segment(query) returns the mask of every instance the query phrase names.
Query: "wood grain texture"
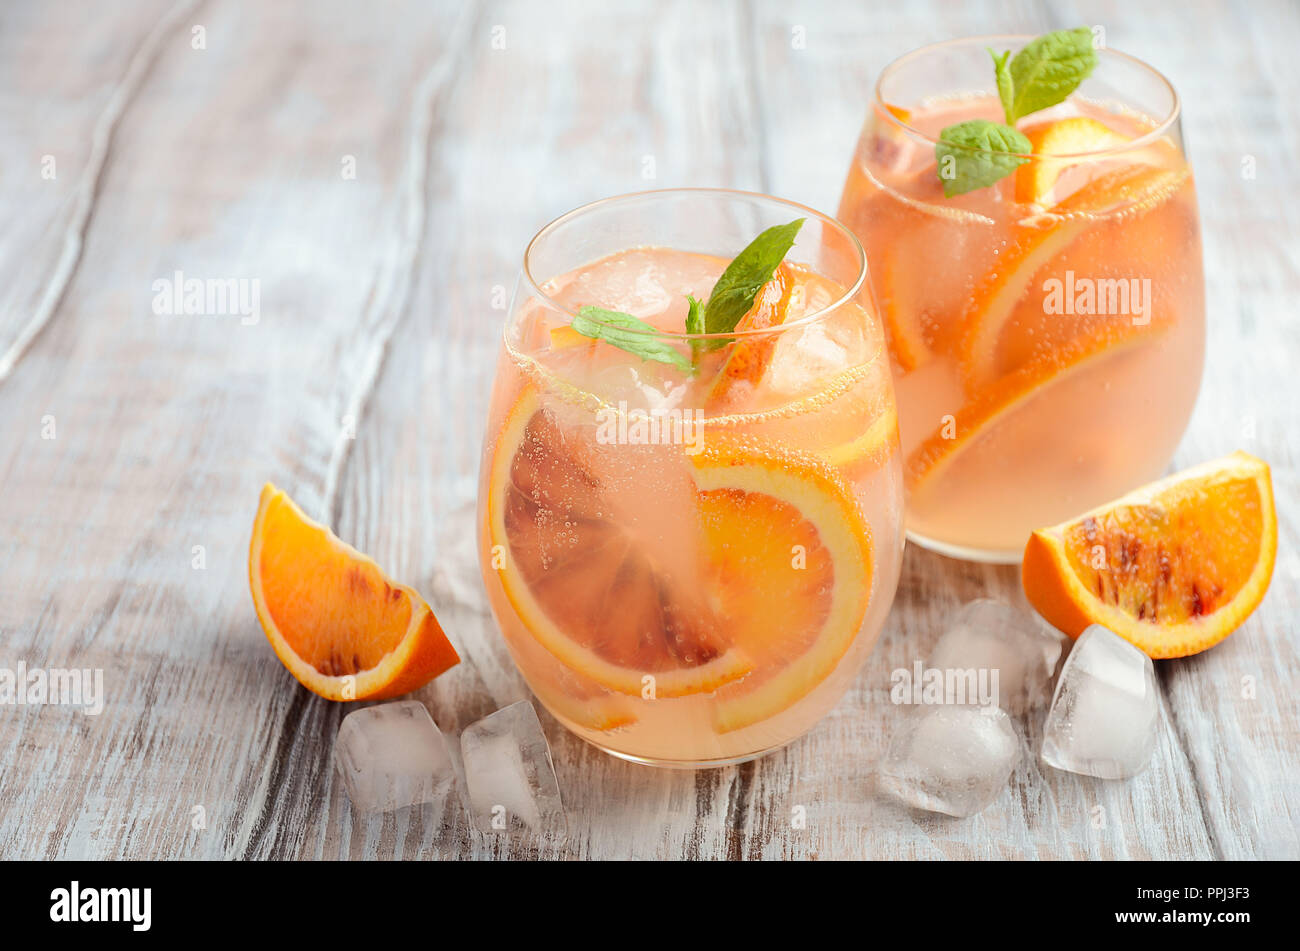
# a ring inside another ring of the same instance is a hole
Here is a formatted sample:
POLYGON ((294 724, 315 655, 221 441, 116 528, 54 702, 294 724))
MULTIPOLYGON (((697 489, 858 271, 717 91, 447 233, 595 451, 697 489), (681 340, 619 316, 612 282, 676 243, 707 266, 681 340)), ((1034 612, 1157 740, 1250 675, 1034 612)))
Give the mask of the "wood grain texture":
POLYGON ((1294 4, 1162 3, 1136 13, 1121 3, 619 3, 281 3, 211 0, 192 6, 140 0, 103 19, 76 3, 6 4, 0 23, 0 209, 0 354, 14 354, 0 385, 0 665, 103 667, 109 700, 98 718, 60 707, 0 708, 0 857, 506 858, 1103 858, 1300 857, 1300 704, 1291 688, 1298 674, 1297 389, 1291 363, 1300 352, 1300 228, 1290 173, 1300 161, 1300 117, 1287 99, 1300 84, 1300 13, 1294 4), (987 31, 1038 31, 1081 22, 1104 25, 1110 45, 1137 53, 1167 73, 1181 93, 1203 215, 1210 336, 1202 396, 1175 463, 1178 467, 1243 447, 1272 463, 1282 532, 1279 568, 1265 604, 1231 640, 1200 657, 1160 663, 1165 723, 1153 767, 1129 784, 1094 781, 1038 766, 1041 714, 1021 723, 1026 755, 999 801, 969 821, 912 813, 875 795, 873 772, 899 714, 888 701, 889 672, 925 656, 953 608, 974 596, 1021 599, 1014 570, 958 563, 909 547, 893 612, 876 651, 851 693, 805 739, 757 763, 690 774, 636 767, 595 752, 542 713, 571 817, 566 842, 478 833, 460 802, 372 818, 353 816, 329 759, 343 709, 305 693, 274 660, 250 607, 243 564, 258 487, 270 477, 392 572, 426 592, 465 661, 418 694, 447 734, 527 693, 488 614, 474 559, 473 522, 482 429, 504 313, 526 241, 544 221, 592 198, 645 188, 692 184, 756 189, 834 209, 875 74, 892 57, 930 40, 987 31), (151 310, 152 282, 180 270, 190 277, 258 279, 261 318, 161 316, 151 310), (57 156, 57 178, 40 178, 45 154, 57 156), (65 269, 69 233, 82 241, 65 269))

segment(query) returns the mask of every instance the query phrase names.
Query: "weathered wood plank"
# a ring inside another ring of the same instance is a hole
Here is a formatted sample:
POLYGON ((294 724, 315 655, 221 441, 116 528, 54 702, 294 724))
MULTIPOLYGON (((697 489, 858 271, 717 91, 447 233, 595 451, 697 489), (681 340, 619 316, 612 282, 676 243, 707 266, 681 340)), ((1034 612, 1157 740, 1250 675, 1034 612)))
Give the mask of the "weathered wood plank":
POLYGON ((0 353, 7 352, 51 286, 72 210, 68 195, 92 163, 95 128, 112 131, 75 266, 48 321, 0 387, 0 664, 103 667, 109 700, 98 718, 57 707, 0 710, 0 857, 115 857, 1177 858, 1298 856, 1300 711, 1290 685, 1297 675, 1296 390, 1289 364, 1300 343, 1290 304, 1300 292, 1300 220, 1286 189, 1300 153, 1300 119, 1285 98, 1296 85, 1300 14, 1292 4, 1164 3, 1137 17, 1121 3, 835 4, 473 4, 298 5, 213 0, 168 22, 169 4, 140 1, 106 21, 76 4, 5 7, 0 26, 0 73, 19 94, 0 103, 0 208, 12 222, 0 249, 0 353), (1203 212, 1211 338, 1203 394, 1176 463, 1182 466, 1241 446, 1273 462, 1284 541, 1271 595, 1243 630, 1204 657, 1160 664, 1166 724, 1152 769, 1130 784, 1084 780, 1037 765, 1041 714, 1021 722, 1026 755, 1002 798, 965 822, 901 810, 873 793, 873 770, 899 714, 888 702, 889 672, 926 655, 951 609, 977 595, 1019 598, 1014 570, 956 563, 910 548, 893 613, 869 666, 841 705, 801 742, 758 763, 694 774, 635 768, 586 747, 543 714, 573 822, 567 843, 501 839, 472 830, 459 803, 378 818, 354 818, 329 761, 342 710, 302 692, 272 659, 248 605, 243 563, 256 488, 270 476, 430 598, 466 661, 418 694, 448 734, 527 693, 486 610, 472 543, 480 443, 501 325, 525 242, 542 222, 591 198, 680 183, 760 189, 833 210, 876 72, 894 55, 937 38, 996 30, 1035 32, 1078 22, 1105 25, 1109 42, 1165 69, 1182 93, 1203 212), (152 282, 179 269, 191 277, 259 279, 260 319, 155 315, 152 282), (48 151, 59 156, 58 178, 35 189, 28 170, 48 151), (106 111, 136 56, 146 63, 117 116, 106 111), (1203 66, 1206 32, 1216 35, 1217 68, 1203 66), (205 49, 192 47, 192 26, 205 27, 205 49), (205 807, 206 829, 192 828, 193 807, 205 807))
POLYGON ((63 29, 60 20, 29 7, 7 6, 0 14, 0 50, 3 54, 4 86, 15 105, 28 106, 6 110, 5 134, 0 136, 0 167, 6 171, 0 191, 0 214, 7 223, 0 255, 0 379, 4 379, 50 319, 80 257, 86 227, 113 132, 151 66, 163 42, 194 7, 193 2, 140 4, 126 9, 114 30, 76 29, 94 19, 94 10, 86 3, 64 11, 73 26, 63 29), (51 62, 52 57, 88 65, 75 73, 51 62))
POLYGON ((194 49, 187 28, 170 37, 116 129, 78 269, 52 321, 0 389, 4 421, 0 641, 33 665, 102 667, 109 696, 104 714, 92 719, 65 708, 7 710, 0 748, 6 768, 0 807, 0 852, 18 857, 260 855, 296 842, 303 830, 278 822, 278 803, 329 782, 329 747, 340 711, 311 703, 270 657, 249 607, 243 568, 251 507, 262 478, 273 476, 321 514, 335 453, 403 307, 401 288, 415 257, 410 220, 422 210, 423 144, 434 102, 453 74, 459 5, 411 4, 382 13, 347 5, 315 18, 283 5, 222 3, 198 12, 207 47, 194 49), (159 316, 152 311, 153 281, 177 270, 199 278, 236 278, 260 281, 260 313, 246 323, 237 316, 159 316), (207 831, 190 830, 190 810, 207 809, 207 831), (57 438, 42 440, 42 415, 56 419, 57 438), (194 546, 203 546, 204 568, 196 571, 194 546), (356 179, 343 175, 354 156, 356 179))

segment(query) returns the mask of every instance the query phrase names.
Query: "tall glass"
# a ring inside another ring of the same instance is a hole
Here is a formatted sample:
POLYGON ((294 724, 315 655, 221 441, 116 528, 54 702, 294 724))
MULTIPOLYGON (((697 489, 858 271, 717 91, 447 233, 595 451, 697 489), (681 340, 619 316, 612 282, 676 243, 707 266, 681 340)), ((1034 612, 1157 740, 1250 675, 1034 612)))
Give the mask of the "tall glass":
POLYGON ((929 45, 899 58, 882 72, 845 187, 839 214, 865 245, 889 344, 899 406, 909 537, 928 548, 972 560, 1018 562, 1030 531, 1074 516, 1159 476, 1168 464, 1193 410, 1204 354, 1204 291, 1197 205, 1191 170, 1183 153, 1178 97, 1164 76, 1132 57, 1103 48, 1093 73, 1065 103, 1023 118, 1018 126, 1042 154, 1024 155, 1017 171, 991 186, 946 199, 934 151, 942 128, 974 117, 1003 122, 988 49, 1018 51, 1030 37, 994 35, 929 45))
POLYGON ((529 244, 504 334, 485 439, 479 505, 481 567, 495 616, 519 669, 540 701, 570 730, 610 753, 647 764, 694 767, 742 761, 783 745, 809 729, 842 696, 877 640, 896 587, 902 544, 902 494, 895 407, 883 332, 858 295, 867 277, 858 239, 836 221, 802 206, 757 194, 680 188, 611 198, 578 209, 547 225, 529 244), (687 294, 705 300, 730 260, 764 229, 805 218, 791 251, 732 334, 686 334, 687 294), (647 323, 619 346, 579 333, 572 324, 587 305, 629 314, 647 323))

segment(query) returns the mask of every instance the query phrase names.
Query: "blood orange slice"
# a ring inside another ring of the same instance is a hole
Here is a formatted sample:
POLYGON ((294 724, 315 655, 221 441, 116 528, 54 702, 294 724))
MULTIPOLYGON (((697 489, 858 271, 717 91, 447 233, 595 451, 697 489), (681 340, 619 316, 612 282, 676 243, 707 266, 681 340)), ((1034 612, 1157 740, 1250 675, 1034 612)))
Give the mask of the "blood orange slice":
POLYGON ((413 691, 460 661, 426 602, 411 588, 391 582, 370 558, 339 540, 328 529, 308 519, 284 492, 268 482, 263 488, 251 540, 249 558, 250 587, 257 616, 277 656, 304 687, 330 700, 386 699, 413 691))
MULTIPOLYGON (((732 434, 710 434, 686 467, 679 511, 663 511, 660 521, 681 526, 684 551, 665 553, 641 527, 617 515, 624 502, 601 478, 591 445, 530 387, 512 408, 494 451, 486 515, 489 539, 502 553, 500 580, 515 612, 538 644, 572 671, 618 693, 666 699, 714 692, 727 684, 732 713, 720 715, 720 730, 767 717, 796 701, 835 667, 859 629, 870 593, 871 535, 850 495, 827 465, 811 457, 785 454, 732 434)), ((664 472, 645 471, 642 480, 670 479, 664 472)))
POLYGON ((598 450, 575 431, 566 431, 530 387, 510 411, 494 452, 486 516, 503 588, 514 609, 535 640, 566 667, 608 689, 637 697, 652 679, 655 696, 668 698, 706 691, 746 675, 751 663, 713 631, 712 619, 697 605, 688 605, 670 590, 668 574, 615 516, 615 509, 603 498, 592 457, 598 450))
POLYGON ((1071 637, 1078 637, 1089 624, 1102 623, 1155 658, 1180 657, 1205 651, 1235 631, 1260 603, 1272 577, 1277 547, 1277 527, 1269 467, 1258 458, 1239 452, 1168 477, 1060 525, 1034 532, 1025 549, 1021 578, 1027 598, 1046 619, 1071 637))
POLYGON ((753 725, 785 709, 809 693, 831 673, 847 651, 861 627, 870 600, 873 572, 871 532, 852 498, 832 470, 818 460, 797 454, 777 454, 741 441, 715 440, 693 459, 702 515, 702 533, 711 597, 734 643, 754 665, 744 683, 725 686, 716 694, 715 727, 721 734, 753 725))

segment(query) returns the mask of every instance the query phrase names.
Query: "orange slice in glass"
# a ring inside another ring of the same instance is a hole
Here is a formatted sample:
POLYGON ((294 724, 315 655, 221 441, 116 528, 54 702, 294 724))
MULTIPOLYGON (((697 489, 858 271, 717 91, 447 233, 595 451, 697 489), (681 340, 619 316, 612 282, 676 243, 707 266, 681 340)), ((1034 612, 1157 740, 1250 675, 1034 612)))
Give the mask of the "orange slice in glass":
MULTIPOLYGON (((738 392, 748 392, 762 379, 777 344, 777 334, 765 334, 752 339, 740 338, 729 344, 725 360, 710 388, 707 398, 709 406, 724 408, 733 402, 738 392)), ((739 320, 736 327, 737 332, 764 329, 781 325, 786 320, 795 282, 793 273, 789 265, 783 263, 778 265, 771 278, 759 291, 750 309, 739 320)))
MULTIPOLYGON (((829 467, 812 457, 781 453, 732 434, 707 434, 699 451, 690 456, 677 511, 663 511, 656 521, 679 528, 693 550, 667 553, 650 536, 654 529, 616 516, 623 502, 601 481, 591 447, 577 428, 566 427, 530 387, 512 409, 494 451, 486 514, 489 539, 502 553, 501 582, 513 608, 536 642, 572 671, 611 691, 641 697, 649 682, 657 699, 712 693, 729 684, 730 712, 721 716, 719 729, 734 729, 782 710, 810 690, 834 668, 856 635, 865 614, 871 579, 871 536, 851 496, 829 467)), ((661 468, 638 476, 646 481, 671 479, 661 468)))
POLYGON ((1098 120, 1090 117, 1077 116, 1038 124, 1025 130, 1035 156, 1070 156, 1058 160, 1047 158, 1035 158, 1017 168, 1015 182, 1015 199, 1022 203, 1047 203, 1055 185, 1068 166, 1080 163, 1079 156, 1121 147, 1131 140, 1098 120))
POLYGON ((912 116, 911 111, 902 107, 886 103, 884 106, 885 109, 902 123, 906 124, 910 123, 912 116))
POLYGON ((1182 471, 1062 524, 1034 532, 1025 549, 1021 576, 1026 596, 1044 618, 1073 638, 1094 622, 1103 624, 1155 658, 1188 656, 1206 650, 1236 630, 1260 603, 1269 585, 1276 557, 1277 526, 1269 466, 1253 456, 1241 452, 1182 471))
POLYGON ((943 185, 933 164, 878 180, 862 163, 856 163, 850 171, 838 215, 859 237, 868 251, 871 286, 893 359, 900 373, 910 373, 928 362, 934 354, 950 353, 957 343, 949 340, 949 326, 956 330, 959 321, 946 319, 948 314, 959 315, 968 295, 965 281, 957 278, 971 249, 995 240, 993 219, 964 206, 981 200, 964 196, 954 201, 943 198, 943 185), (946 259, 943 274, 928 265, 939 258, 946 259))
POLYGON ((904 467, 906 483, 914 498, 923 487, 936 485, 941 474, 967 449, 1035 397, 1108 359, 1128 354, 1133 348, 1159 338, 1160 329, 1140 335, 1132 333, 1127 324, 1117 321, 1101 326, 1093 335, 1072 340, 1052 354, 1052 359, 1028 364, 977 391, 952 417, 949 425, 938 428, 910 452, 904 467))
MULTIPOLYGON (((875 288, 891 352, 901 372, 910 372, 925 362, 931 356, 921 328, 921 306, 916 298, 915 283, 904 256, 908 249, 895 240, 882 247, 879 257, 879 268, 873 273, 876 278, 875 288)), ((914 260, 910 267, 917 266, 914 260)))
MULTIPOLYGON (((1035 319, 1044 316, 1041 295, 1026 294, 1045 271, 1066 252, 1082 235, 1108 221, 1118 229, 1132 229, 1183 184, 1188 174, 1187 169, 1135 166, 1115 171, 1086 185, 1053 208, 1040 225, 1024 229, 1019 239, 1000 256, 998 265, 975 287, 962 323, 964 329, 959 351, 963 374, 969 388, 983 387, 1010 369, 1001 358, 1008 330, 1016 328, 1018 309, 1027 304, 1035 319)), ((1017 341, 1009 349, 1022 356, 1043 342, 1017 341)), ((1108 322, 1128 325, 1136 334, 1154 327, 1114 318, 1108 322)), ((1057 278, 1065 268, 1052 268, 1050 273, 1057 278)))
POLYGON ((564 325, 551 328, 549 334, 550 345, 552 350, 564 350, 582 347, 594 348, 598 341, 597 339, 580 333, 570 325, 564 325))
POLYGON ((714 724, 720 734, 753 725, 787 708, 813 690, 836 668, 861 628, 870 597, 873 573, 871 534, 854 500, 832 470, 810 456, 772 453, 742 441, 715 440, 693 459, 702 519, 702 537, 712 602, 718 607, 736 646, 753 662, 754 670, 744 681, 718 690, 714 724))
POLYGON ((306 688, 330 700, 363 700, 386 699, 414 691, 460 661, 426 602, 412 588, 391 582, 372 559, 339 540, 328 529, 310 520, 283 491, 268 482, 263 488, 251 540, 249 558, 250 587, 257 616, 274 651, 285 666, 306 688))
POLYGON ((829 465, 839 468, 852 467, 864 460, 883 461, 890 447, 897 439, 898 420, 895 408, 891 404, 877 415, 859 437, 815 453, 829 465))

